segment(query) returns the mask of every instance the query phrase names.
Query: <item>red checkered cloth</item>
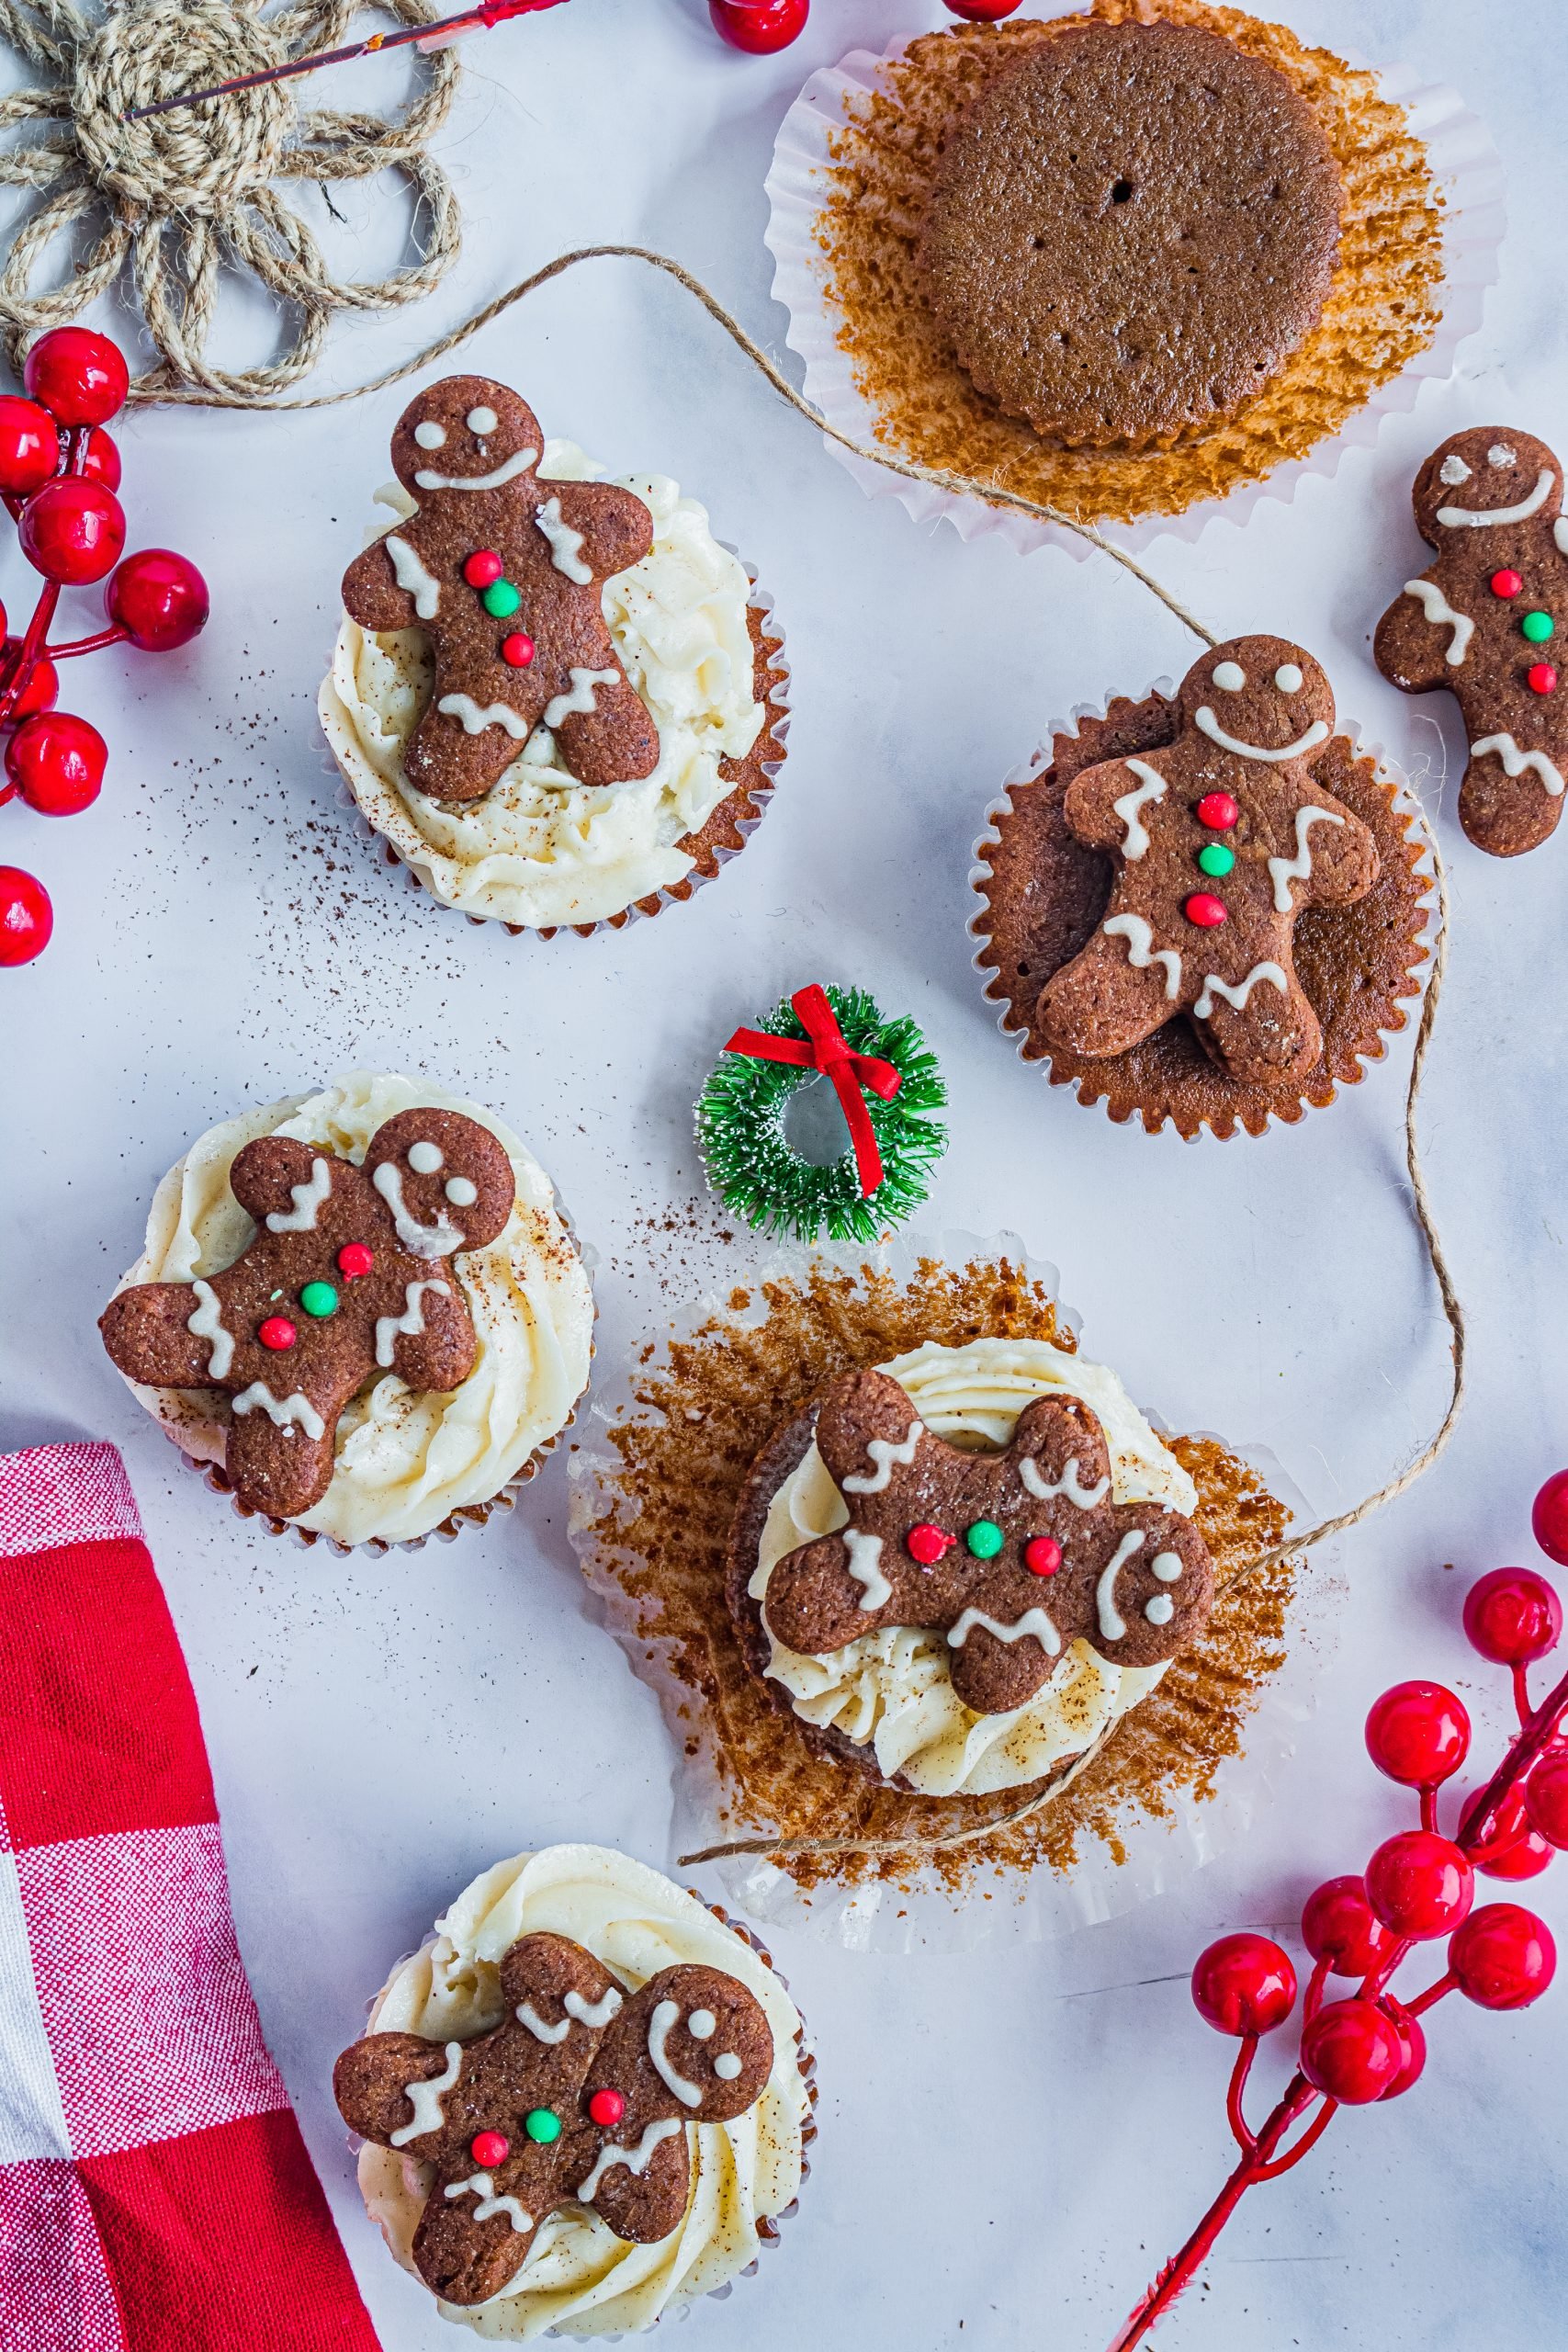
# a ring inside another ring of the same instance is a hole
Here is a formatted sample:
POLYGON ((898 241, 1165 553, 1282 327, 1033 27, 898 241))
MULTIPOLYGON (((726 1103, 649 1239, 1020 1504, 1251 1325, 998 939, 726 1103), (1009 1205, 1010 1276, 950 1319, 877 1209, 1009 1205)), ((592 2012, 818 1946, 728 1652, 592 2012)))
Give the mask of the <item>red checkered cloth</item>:
POLYGON ((235 1939, 213 1791, 193 1691, 118 1452, 106 1442, 47 1446, 0 1458, 0 2346, 24 2352, 378 2352, 372 2331, 262 2030, 235 1939))

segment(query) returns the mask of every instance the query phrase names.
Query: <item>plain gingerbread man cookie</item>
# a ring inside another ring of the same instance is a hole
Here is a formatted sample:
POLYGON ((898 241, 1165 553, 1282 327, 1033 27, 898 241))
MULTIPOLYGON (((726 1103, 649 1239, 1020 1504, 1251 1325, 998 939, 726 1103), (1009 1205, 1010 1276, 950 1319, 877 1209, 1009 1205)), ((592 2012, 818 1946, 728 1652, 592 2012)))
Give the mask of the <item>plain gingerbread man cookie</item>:
POLYGON ((773 2035, 761 2006, 739 1980, 706 1964, 672 1965, 629 1994, 588 1950, 558 1933, 532 1933, 513 1943, 500 1963, 503 2021, 470 2041, 441 2044, 407 2032, 369 2033, 341 2055, 334 2072, 334 2096, 352 2130, 430 2168, 431 2186, 412 2247, 419 2275, 446 2301, 469 2307, 500 2293, 523 2266, 541 2222, 569 2199, 588 2207, 626 2243, 656 2244, 680 2226, 692 2191, 686 2123, 733 2121, 759 2098, 773 2066, 773 2035))
POLYGON ((987 1453, 955 1448, 929 1431, 905 1389, 887 1374, 872 1369, 845 1374, 829 1387, 818 1417, 815 1443, 849 1511, 847 1526, 784 1555, 770 1574, 762 1605, 765 1625, 780 1643, 803 1656, 826 1656, 867 1634, 896 1625, 935 1629, 946 1636, 953 1691, 976 1713, 1007 1713, 1029 1702, 1079 1637, 1114 1665, 1143 1668, 1170 1657, 1190 1643, 1206 1618, 1213 1596, 1213 1563, 1191 1521, 1153 1504, 1114 1504, 1109 1453, 1098 1417, 1073 1395, 1041 1396, 1025 1406, 1006 1449, 987 1453))
POLYGON ((296 1518, 320 1500, 333 1476, 337 1417, 367 1380, 391 1372, 414 1391, 454 1390, 473 1370, 478 1347, 467 1302, 448 1263, 455 1252, 480 1247, 502 1232, 515 1204, 515 1172, 501 1142, 478 1123, 457 1113, 420 1107, 400 1113, 378 1128, 360 1166, 281 1134, 260 1136, 237 1153, 230 1171, 231 1191, 259 1228, 248 1249, 228 1269, 195 1282, 133 1283, 111 1300, 99 1323, 108 1355, 128 1379, 157 1387, 221 1390, 232 1400, 224 1470, 240 1502, 274 1518, 296 1518))
POLYGON ((429 387, 402 413, 391 440, 393 469, 420 511, 366 548, 345 573, 342 597, 351 617, 368 631, 423 628, 434 646, 435 674, 432 698, 403 752, 403 772, 416 788, 444 801, 464 803, 488 793, 541 723, 551 730, 573 778, 598 787, 649 776, 660 758, 657 725, 626 675, 603 613, 602 582, 646 558, 652 545, 651 514, 639 499, 615 485, 537 479, 544 440, 531 408, 509 388, 478 377, 457 377, 429 387))
POLYGON ((1325 673, 1303 650, 1274 637, 1254 636, 1222 643, 1194 664, 1181 684, 1177 740, 1143 756, 1107 762, 1081 771, 1067 789, 1064 816, 1076 839, 1114 859, 1114 881, 1107 911, 1094 937, 1041 991, 1037 1020, 1047 1042, 1091 1057, 1123 1053, 1180 1012, 1190 1014, 1205 1046, 1241 1082, 1291 1081, 1305 1076, 1322 1054, 1320 1023, 1294 973, 1292 933, 1305 908, 1349 904, 1370 891, 1380 867, 1373 836, 1359 818, 1314 781, 1312 758, 1334 733, 1335 702, 1325 673))
POLYGON ((1416 526, 1438 558, 1384 613, 1375 632, 1373 659, 1389 682, 1412 695, 1447 687, 1460 703, 1470 754, 1457 805, 1463 831, 1479 848, 1499 857, 1521 854, 1543 842, 1559 824, 1568 768, 1568 686, 1560 689, 1552 655, 1557 601, 1568 611, 1568 522, 1562 517, 1562 469, 1551 448, 1532 436, 1503 427, 1478 427, 1452 435, 1425 461, 1414 483, 1416 526))

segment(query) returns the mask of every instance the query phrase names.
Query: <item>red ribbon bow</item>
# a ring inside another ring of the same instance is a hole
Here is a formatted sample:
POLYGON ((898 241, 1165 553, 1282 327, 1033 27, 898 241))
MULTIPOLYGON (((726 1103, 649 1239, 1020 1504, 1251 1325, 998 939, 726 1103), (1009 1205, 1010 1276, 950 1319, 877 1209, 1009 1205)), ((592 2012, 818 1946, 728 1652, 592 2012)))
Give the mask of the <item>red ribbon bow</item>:
POLYGON ((870 1197, 883 1180, 883 1164, 862 1089, 868 1089, 885 1102, 894 1096, 901 1084, 901 1073, 888 1061, 852 1051, 844 1039, 824 989, 814 982, 791 994, 790 1003, 807 1036, 802 1041, 748 1028, 738 1029, 726 1045, 725 1051, 817 1071, 830 1080, 844 1114, 853 1148, 862 1197, 870 1197))

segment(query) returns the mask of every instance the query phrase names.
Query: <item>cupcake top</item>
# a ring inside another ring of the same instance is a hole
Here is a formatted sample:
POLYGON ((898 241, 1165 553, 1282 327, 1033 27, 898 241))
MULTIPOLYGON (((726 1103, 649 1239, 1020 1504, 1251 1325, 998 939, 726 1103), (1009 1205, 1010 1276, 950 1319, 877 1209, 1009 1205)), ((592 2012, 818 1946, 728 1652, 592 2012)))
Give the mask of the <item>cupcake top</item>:
POLYGON ((550 2329, 579 2337, 637 2330, 726 2284, 748 2267, 798 2189, 809 2107, 799 2016, 780 1981, 743 1938, 656 1871, 601 1847, 565 1844, 501 1862, 477 1878, 438 1920, 434 1939, 395 1969, 372 2008, 367 2037, 340 2061, 337 2088, 351 2120, 394 2144, 367 2143, 358 2158, 361 2192, 399 2262, 429 2279, 449 2212, 471 2225, 491 2198, 479 2245, 507 2278, 456 2271, 464 2301, 440 2301, 441 2312, 492 2341, 526 2341, 550 2329), (490 2187, 446 2199, 447 2172, 485 2170, 490 2187), (472 2124, 484 2142, 469 2165, 442 2139, 472 2124), (424 2097, 392 2085, 380 2113, 369 2085, 406 2073, 424 2097), (494 2129, 520 2101, 529 2104, 521 2132, 494 2129), (634 2214, 631 2205, 663 2194, 667 2209, 634 2214), (425 2222, 438 2177, 446 2211, 425 2222), (639 2241, 619 2233, 615 2220, 638 2227, 639 2241))
POLYGON ((412 1541, 495 1498, 565 1426, 588 1380, 593 1312, 588 1279, 538 1162, 497 1118, 437 1087, 396 1076, 353 1073, 322 1089, 222 1121, 201 1137, 158 1186, 143 1250, 104 1317, 106 1342, 140 1398, 192 1459, 228 1464, 231 1482, 252 1507, 343 1544, 412 1541), (299 1282, 282 1278, 289 1250, 328 1255, 299 1282), (319 1495, 299 1510, 296 1481, 320 1454, 319 1495), (271 1288, 251 1296, 263 1261, 271 1288))
MULTIPOLYGON (((466 913, 537 928, 605 921, 689 877, 702 857, 698 839, 734 791, 740 764, 766 751, 768 663, 744 566, 714 538, 705 509, 662 475, 624 481, 649 516, 650 551, 602 583, 603 618, 621 670, 657 734, 656 755, 647 773, 629 780, 587 782, 570 767, 565 729, 537 723, 480 797, 438 798, 410 777, 405 756, 434 693, 435 667, 429 634, 419 627, 369 632, 346 618, 319 700, 322 727, 360 809, 436 898, 466 913)), ((545 481, 595 483, 603 471, 570 441, 546 441, 537 474, 545 481)), ((397 482, 377 494, 400 520, 417 512, 415 497, 397 482)))
MULTIPOLYGON (((790 1649, 768 1623, 768 1589, 784 1558, 848 1525, 852 1510, 812 1438, 769 1499, 746 1592, 760 1612, 768 1673, 800 1719, 846 1743, 880 1774, 927 1796, 975 1794, 1030 1783, 1085 1754, 1158 1680, 1168 1661, 1120 1665, 1081 1636, 1070 1638, 1049 1677, 1021 1704, 982 1712, 965 1702, 954 1680, 953 1632, 930 1625, 886 1624, 822 1656, 790 1649)), ((982 1339, 956 1348, 929 1343, 878 1368, 900 1387, 931 1437, 975 1449, 1010 1447, 1021 1415, 1035 1398, 1079 1397, 1098 1422, 1108 1453, 1109 1502, 1116 1506, 1154 1504, 1186 1520, 1198 1509, 1196 1487, 1134 1405, 1115 1374, 1038 1340, 982 1339)), ((1055 1564, 1035 1570, 1043 1606, 1050 1612, 1060 1553, 1055 1564)), ((996 1642, 998 1654, 1037 1646, 996 1642)), ((899 1448, 886 1444, 890 1478, 899 1448)))

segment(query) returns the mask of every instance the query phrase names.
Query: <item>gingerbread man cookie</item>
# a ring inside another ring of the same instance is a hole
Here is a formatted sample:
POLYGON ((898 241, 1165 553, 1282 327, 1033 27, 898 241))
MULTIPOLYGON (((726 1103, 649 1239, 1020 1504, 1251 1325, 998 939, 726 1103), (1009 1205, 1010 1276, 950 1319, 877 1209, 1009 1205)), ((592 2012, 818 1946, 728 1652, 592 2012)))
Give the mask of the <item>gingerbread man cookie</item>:
POLYGON ((1261 635, 1220 644, 1193 665, 1181 684, 1177 740, 1142 758, 1131 756, 1084 769, 1067 788, 1065 820, 1077 840, 1114 858, 1114 881, 1106 914, 1090 943, 1047 982, 1038 1001, 1038 1023, 1046 1041, 1087 1057, 1113 1056, 1137 1044, 1179 1013, 1189 1013, 1206 1048, 1240 1081, 1292 1081, 1306 1075, 1322 1055, 1321 1025, 1293 971, 1292 929, 1305 908, 1351 903, 1370 891, 1380 869, 1375 840, 1363 821, 1313 779, 1312 758, 1334 733, 1334 694, 1321 667, 1298 646, 1261 635))
POLYGON ((471 2307, 501 2292, 524 2264, 540 2222, 569 2199, 589 2207, 624 2241, 649 2245, 670 2235, 685 2215, 692 2182, 686 2124, 738 2119, 763 2092, 773 2064, 773 2035, 762 2007, 739 1980, 706 1964, 672 1965, 630 1994, 588 1950, 558 1933, 531 1933, 512 1944, 499 1965, 504 2020, 471 2041, 440 2044, 406 2032, 369 2033, 339 2057, 333 2077, 337 2103, 351 2129, 429 2167, 432 2184, 412 2249, 421 2278, 448 2302, 471 2307))
POLYGON ((900 1384, 872 1369, 845 1374, 829 1389, 817 1419, 816 1446, 850 1513, 847 1527, 786 1554, 770 1574, 761 1610, 777 1642, 804 1656, 825 1655, 885 1626, 931 1627, 946 1634, 953 1690, 976 1713, 1006 1713, 1025 1704, 1051 1677, 1073 1641, 1081 1637, 1112 1664, 1144 1668, 1176 1655, 1205 1622, 1213 1594, 1213 1563, 1191 1521, 1154 1504, 1113 1504, 1110 1456, 1099 1419, 1086 1403, 1070 1394, 1036 1398, 1020 1415, 1010 1444, 998 1453, 959 1450, 930 1432, 900 1384))
POLYGON ((649 776, 660 762, 660 737, 652 717, 626 678, 603 613, 602 582, 644 559, 653 544, 650 512, 633 493, 610 484, 538 480, 543 437, 531 408, 507 387, 478 377, 457 377, 427 388, 403 412, 391 440, 396 476, 419 508, 357 557, 344 576, 342 596, 351 618, 371 632, 423 628, 434 644, 434 694, 403 753, 404 775, 418 789, 444 801, 464 803, 488 793, 540 724, 550 729, 573 778, 591 787, 649 776))
POLYGON ((1452 435, 1427 458, 1416 479, 1412 496, 1416 527, 1438 558, 1418 578, 1411 579, 1377 625, 1373 650, 1378 668, 1400 690, 1416 695, 1447 686, 1459 702, 1470 751, 1457 806, 1465 834, 1481 849, 1499 857, 1521 854, 1543 842, 1559 824, 1568 768, 1568 687, 1562 691, 1551 654, 1558 600, 1568 607, 1568 521, 1562 516, 1562 469, 1551 448, 1533 436, 1503 427, 1478 427, 1452 435))
POLYGON ((486 1128, 458 1113, 423 1107, 400 1113, 377 1129, 360 1167, 286 1135, 264 1135, 239 1151, 229 1172, 231 1193, 259 1228, 249 1247, 227 1270, 193 1282, 134 1283, 113 1298, 99 1321, 108 1355, 128 1378, 152 1386, 226 1391, 233 1416, 226 1444, 225 1472, 240 1501, 274 1518, 296 1518, 319 1501, 333 1476, 337 1417, 367 1381, 392 1372, 414 1391, 456 1389, 472 1372, 478 1347, 468 1306, 449 1262, 455 1252, 481 1247, 502 1231, 514 1206, 515 1175, 504 1148, 486 1128))

